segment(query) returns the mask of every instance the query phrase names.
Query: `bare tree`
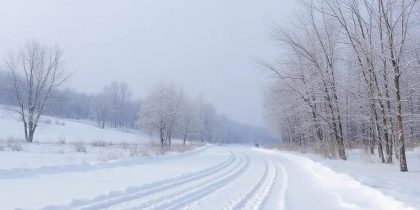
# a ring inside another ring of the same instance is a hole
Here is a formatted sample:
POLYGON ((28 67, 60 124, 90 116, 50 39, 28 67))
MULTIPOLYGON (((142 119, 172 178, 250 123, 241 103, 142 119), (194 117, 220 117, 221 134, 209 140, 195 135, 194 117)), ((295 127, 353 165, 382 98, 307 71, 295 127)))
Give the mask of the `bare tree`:
POLYGON ((24 126, 25 138, 28 143, 33 141, 35 131, 38 125, 39 120, 53 96, 54 91, 58 88, 65 82, 67 77, 64 74, 62 66, 62 55, 58 47, 52 48, 45 47, 36 42, 28 42, 19 52, 17 55, 11 55, 9 60, 5 63, 11 74, 11 78, 18 103, 18 108, 13 110, 20 114, 20 116, 24 126))
POLYGON ((199 124, 198 122, 199 128, 199 137, 200 135, 201 142, 209 142, 213 139, 215 119, 216 112, 214 106, 206 101, 201 95, 198 99, 198 118, 199 124))
POLYGON ((266 68, 272 72, 288 85, 288 88, 300 96, 305 104, 311 109, 318 140, 324 137, 323 133, 318 122, 318 116, 323 118, 331 129, 332 138, 338 154, 341 159, 346 159, 340 103, 337 90, 337 75, 338 68, 337 61, 338 53, 337 46, 338 40, 337 31, 327 16, 318 12, 312 7, 307 7, 306 13, 308 16, 303 17, 298 24, 302 27, 296 29, 296 31, 301 32, 304 36, 294 33, 290 33, 280 29, 277 30, 276 37, 289 51, 291 58, 286 63, 295 65, 295 73, 287 75, 283 73, 276 67, 268 64, 266 68), (317 110, 317 101, 324 101, 326 112, 322 117, 317 110), (308 84, 308 77, 313 80, 312 84, 308 84), (295 87, 292 82, 299 85, 295 87), (317 99, 317 95, 322 97, 317 99))
POLYGON ((129 104, 131 95, 131 91, 126 83, 122 82, 113 82, 104 88, 103 92, 104 96, 108 98, 109 103, 110 101, 109 108, 110 108, 109 112, 110 122, 111 126, 117 128, 126 127, 127 123, 125 119, 127 118, 127 111, 129 104))
POLYGON ((180 109, 184 96, 182 90, 178 90, 173 86, 161 83, 152 89, 150 93, 143 102, 142 106, 137 123, 138 126, 152 133, 157 132, 160 140, 161 146, 171 145, 171 141, 179 118, 180 109))
POLYGON ((184 96, 183 100, 181 100, 181 101, 178 120, 176 127, 176 135, 182 139, 184 145, 188 141, 189 141, 198 136, 197 133, 198 133, 199 123, 198 108, 197 104, 188 97, 184 96))
POLYGON ((90 107, 90 113, 92 118, 96 120, 99 126, 103 129, 104 129, 107 124, 110 120, 110 114, 111 110, 109 98, 103 93, 99 93, 99 94, 93 96, 91 100, 90 107))

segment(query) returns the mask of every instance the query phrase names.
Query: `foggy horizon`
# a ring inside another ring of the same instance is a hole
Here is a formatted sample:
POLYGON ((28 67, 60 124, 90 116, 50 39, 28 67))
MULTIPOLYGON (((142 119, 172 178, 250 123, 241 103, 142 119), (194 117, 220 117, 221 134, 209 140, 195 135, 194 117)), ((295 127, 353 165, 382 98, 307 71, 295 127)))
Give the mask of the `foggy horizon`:
POLYGON ((101 1, 77 2, 61 0, 44 2, 41 7, 36 1, 9 1, 7 7, 0 8, 0 24, 4 32, 0 36, 0 54, 3 58, 11 51, 15 51, 27 41, 34 40, 47 45, 58 44, 62 50, 65 63, 64 67, 71 77, 66 86, 74 90, 90 93, 96 93, 113 81, 122 81, 127 82, 136 98, 142 98, 158 82, 168 82, 184 88, 188 94, 194 96, 201 95, 215 105, 219 112, 239 122, 264 127, 263 117, 262 98, 264 77, 263 72, 257 61, 262 60, 269 60, 278 54, 276 44, 271 37, 273 24, 283 24, 291 12, 292 4, 273 0, 265 0, 257 3, 252 1, 219 1, 197 2, 186 0, 180 1, 127 1, 123 2, 101 1), (19 15, 11 11, 20 11, 19 15))

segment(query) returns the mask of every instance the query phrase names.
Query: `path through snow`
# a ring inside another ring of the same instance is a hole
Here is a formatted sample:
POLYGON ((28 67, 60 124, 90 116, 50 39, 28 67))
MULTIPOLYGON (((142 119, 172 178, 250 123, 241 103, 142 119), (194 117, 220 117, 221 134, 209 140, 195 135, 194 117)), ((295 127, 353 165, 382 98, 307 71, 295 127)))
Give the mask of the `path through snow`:
POLYGON ((112 163, 112 167, 96 167, 80 170, 58 170, 53 173, 48 169, 44 173, 37 168, 35 173, 31 173, 31 168, 22 172, 29 175, 17 175, 9 174, 0 178, 0 203, 1 209, 12 209, 16 208, 33 209, 184 209, 192 210, 205 209, 213 210, 218 209, 268 209, 321 209, 325 210, 332 209, 360 209, 379 210, 412 209, 405 204, 372 188, 364 185, 348 176, 332 170, 327 167, 302 156, 292 154, 240 146, 223 147, 219 146, 212 146, 208 148, 173 159, 169 158, 148 161, 142 160, 135 164, 112 163))

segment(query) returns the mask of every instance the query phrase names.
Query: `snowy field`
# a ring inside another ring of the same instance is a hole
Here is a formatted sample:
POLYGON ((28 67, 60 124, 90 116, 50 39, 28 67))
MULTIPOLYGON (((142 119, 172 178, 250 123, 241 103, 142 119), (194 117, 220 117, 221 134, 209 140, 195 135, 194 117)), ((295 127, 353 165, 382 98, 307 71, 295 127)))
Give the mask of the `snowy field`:
MULTIPOLYGON (((15 170, 0 174, 0 193, 2 209, 138 209, 263 209, 317 209, 330 210, 345 209, 388 210, 418 209, 415 203, 402 200, 393 195, 345 174, 349 171, 341 173, 301 155, 280 151, 259 149, 243 146, 209 146, 195 151, 172 155, 148 158, 140 158, 106 164, 81 167, 65 167, 60 170, 50 170, 37 171, 36 169, 23 171, 15 170)), ((412 190, 419 185, 413 180, 412 190)))
POLYGON ((349 150, 349 160, 345 161, 324 159, 316 155, 261 149, 244 146, 206 146, 200 148, 194 145, 182 150, 175 144, 179 151, 168 151, 174 153, 164 155, 158 146, 151 145, 151 139, 144 135, 128 131, 100 129, 91 122, 81 122, 49 117, 43 119, 33 144, 17 143, 15 141, 23 138, 20 131, 22 127, 16 115, 8 111, 0 110, 0 126, 7 128, 0 133, 0 209, 170 209, 260 209, 264 210, 279 209, 301 210, 312 209, 335 210, 339 209, 352 210, 403 210, 420 209, 420 150, 409 150, 408 157, 410 173, 399 173, 397 165, 386 165, 378 163, 377 158, 367 155, 363 150, 349 150))

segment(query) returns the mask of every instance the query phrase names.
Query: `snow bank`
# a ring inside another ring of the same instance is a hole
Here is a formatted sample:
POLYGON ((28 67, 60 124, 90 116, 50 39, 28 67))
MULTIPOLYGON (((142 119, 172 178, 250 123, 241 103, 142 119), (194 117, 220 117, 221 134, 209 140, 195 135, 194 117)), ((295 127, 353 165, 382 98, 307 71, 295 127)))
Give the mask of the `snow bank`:
POLYGON ((394 164, 389 165, 380 163, 380 161, 376 155, 371 155, 362 150, 348 150, 348 161, 334 160, 323 159, 315 155, 307 155, 307 157, 335 170, 348 175, 363 184, 382 192, 399 200, 409 204, 417 209, 420 209, 420 151, 419 147, 414 149, 410 149, 406 152, 409 171, 404 173, 399 172, 399 167, 396 161, 394 159, 394 164))
MULTIPOLYGON (((309 154, 303 154, 292 152, 261 150, 277 155, 288 170, 289 176, 296 180, 303 186, 306 194, 310 194, 311 189, 317 189, 311 193, 318 194, 322 194, 316 190, 322 189, 327 192, 334 193, 329 195, 337 198, 333 201, 330 201, 327 206, 334 202, 346 209, 388 209, 393 210, 398 209, 420 209, 420 167, 418 155, 418 149, 407 151, 409 166, 412 165, 411 171, 404 173, 399 172, 397 164, 388 165, 382 164, 374 156, 368 155, 363 150, 348 150, 348 161, 325 159, 317 155, 309 154), (310 180, 305 180, 306 175, 312 177, 310 180), (298 171, 289 169, 292 168, 302 168, 298 171), (363 204, 357 206, 355 203, 363 204)), ((288 192, 290 198, 293 193, 303 193, 295 189, 288 192)), ((309 208, 312 202, 305 202, 309 204, 304 208, 309 208)))

